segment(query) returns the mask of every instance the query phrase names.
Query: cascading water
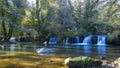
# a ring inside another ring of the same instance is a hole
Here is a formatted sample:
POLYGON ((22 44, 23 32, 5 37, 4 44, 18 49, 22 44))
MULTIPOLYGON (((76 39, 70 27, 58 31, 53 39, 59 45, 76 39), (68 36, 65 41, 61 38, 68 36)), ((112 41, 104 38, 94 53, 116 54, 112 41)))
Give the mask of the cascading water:
POLYGON ((65 44, 69 44, 69 37, 67 37, 65 43, 65 44))
POLYGON ((57 38, 50 38, 50 40, 48 44, 57 44, 57 38))
POLYGON ((85 37, 82 44, 91 44, 91 37, 93 36, 89 36, 85 37))
POLYGON ((17 39, 13 37, 11 38, 10 38, 9 42, 14 43, 18 42, 15 40, 17 39))
POLYGON ((65 44, 74 45, 79 45, 80 43, 80 41, 79 36, 75 36, 77 37, 67 37, 66 40, 65 44))
POLYGON ((98 35, 97 40, 97 45, 105 45, 106 43, 106 35, 98 35))
MULTIPOLYGON (((88 44, 86 45, 91 44, 92 44, 92 37, 94 36, 91 35, 86 37, 85 37, 82 43, 80 42, 81 38, 78 36, 72 38, 68 37, 67 36, 65 44, 76 45, 81 45, 88 44), (71 42, 71 40, 72 40, 72 41, 71 42)), ((106 37, 108 36, 104 35, 98 35, 97 38, 97 43, 96 41, 97 45, 105 45, 106 43, 106 37)))
POLYGON ((76 36, 75 41, 76 43, 80 43, 79 38, 79 36, 76 36))

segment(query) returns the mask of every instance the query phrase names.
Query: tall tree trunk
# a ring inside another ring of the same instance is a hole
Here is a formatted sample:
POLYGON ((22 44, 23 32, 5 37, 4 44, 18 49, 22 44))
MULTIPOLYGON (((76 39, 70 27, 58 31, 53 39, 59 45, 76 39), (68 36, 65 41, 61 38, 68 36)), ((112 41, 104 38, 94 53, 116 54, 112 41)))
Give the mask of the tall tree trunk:
POLYGON ((5 21, 4 16, 5 18, 4 11, 2 8, 2 18, 3 16, 2 22, 2 26, 4 37, 4 41, 7 41, 7 34, 6 30, 5 21))

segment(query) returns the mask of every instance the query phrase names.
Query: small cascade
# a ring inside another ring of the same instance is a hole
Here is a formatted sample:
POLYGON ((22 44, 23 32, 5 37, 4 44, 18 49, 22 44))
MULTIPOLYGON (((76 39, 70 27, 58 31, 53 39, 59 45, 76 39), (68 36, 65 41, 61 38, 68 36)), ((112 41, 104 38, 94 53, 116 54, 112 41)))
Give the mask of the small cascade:
POLYGON ((82 44, 91 44, 91 37, 93 36, 89 36, 85 37, 82 44))
POLYGON ((78 45, 80 42, 79 36, 74 36, 76 37, 67 37, 66 40, 65 44, 74 45, 78 45))
POLYGON ((57 44, 57 38, 50 38, 48 45, 49 44, 57 44))
POLYGON ((76 43, 80 43, 79 36, 76 36, 75 41, 76 43))
POLYGON ((14 43, 18 42, 17 41, 16 38, 12 37, 13 38, 10 38, 9 42, 14 43))
POLYGON ((85 45, 88 44, 86 45, 91 44, 104 45, 106 44, 106 37, 108 36, 104 35, 98 35, 96 36, 91 35, 86 37, 81 36, 69 37, 66 38, 65 44, 74 45, 85 45), (95 37, 95 40, 94 38, 95 37), (94 43, 93 44, 93 42, 94 42, 94 43))
POLYGON ((65 44, 69 44, 69 37, 67 37, 65 43, 65 44))
POLYGON ((97 40, 97 45, 105 45, 106 43, 106 35, 98 35, 97 40))

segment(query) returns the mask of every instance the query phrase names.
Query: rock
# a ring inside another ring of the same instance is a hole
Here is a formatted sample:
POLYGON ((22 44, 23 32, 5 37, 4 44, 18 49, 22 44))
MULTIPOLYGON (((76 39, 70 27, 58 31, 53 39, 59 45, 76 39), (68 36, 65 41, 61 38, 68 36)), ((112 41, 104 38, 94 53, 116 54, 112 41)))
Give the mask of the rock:
POLYGON ((67 65, 68 65, 69 62, 71 58, 67 58, 66 60, 65 58, 64 64, 67 65))
POLYGON ((90 67, 99 66, 103 63, 101 61, 95 60, 91 58, 83 56, 81 56, 79 57, 69 58, 65 59, 64 64, 70 68, 85 68, 90 67))
POLYGON ((120 68, 120 57, 112 63, 112 66, 116 68, 120 68))
POLYGON ((49 48, 40 48, 36 49, 36 52, 41 55, 51 55, 55 53, 55 51, 49 48))
POLYGON ((102 56, 99 58, 103 60, 107 58, 102 56))

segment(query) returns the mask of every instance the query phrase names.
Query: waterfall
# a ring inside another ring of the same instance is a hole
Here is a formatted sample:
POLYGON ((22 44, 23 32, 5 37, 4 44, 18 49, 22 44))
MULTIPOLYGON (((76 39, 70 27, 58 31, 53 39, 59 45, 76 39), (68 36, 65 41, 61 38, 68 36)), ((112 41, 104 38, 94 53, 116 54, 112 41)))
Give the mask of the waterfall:
POLYGON ((10 38, 9 42, 14 43, 18 42, 17 41, 16 38, 12 37, 13 38, 10 38))
POLYGON ((98 35, 97 40, 97 44, 100 45, 105 45, 106 43, 106 35, 98 35))
POLYGON ((91 37, 93 36, 88 36, 84 38, 83 43, 84 44, 90 44, 91 42, 91 37))
POLYGON ((76 36, 75 41, 76 43, 80 43, 79 38, 79 36, 76 36))
POLYGON ((48 45, 49 44, 57 44, 57 38, 50 38, 48 45))
POLYGON ((76 45, 78 45, 80 42, 79 36, 75 36, 77 37, 67 37, 66 40, 65 44, 76 45))
POLYGON ((69 44, 70 42, 69 41, 69 37, 67 37, 65 43, 65 44, 69 44))

